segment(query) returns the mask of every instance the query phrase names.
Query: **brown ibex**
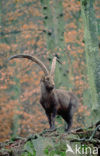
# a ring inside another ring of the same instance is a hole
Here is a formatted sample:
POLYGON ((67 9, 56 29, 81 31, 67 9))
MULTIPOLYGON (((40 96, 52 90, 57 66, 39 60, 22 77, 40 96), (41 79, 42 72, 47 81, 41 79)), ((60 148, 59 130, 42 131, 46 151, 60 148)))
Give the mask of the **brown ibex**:
POLYGON ((49 131, 51 131, 55 130, 55 118, 57 114, 61 116, 67 123, 67 125, 65 129, 67 131, 69 131, 72 125, 72 121, 75 110, 76 111, 79 101, 78 103, 78 98, 72 93, 71 92, 60 89, 55 89, 54 78, 54 74, 56 63, 56 57, 54 57, 52 62, 51 69, 50 73, 46 67, 43 62, 42 62, 37 58, 32 56, 26 55, 16 55, 11 57, 10 56, 9 60, 16 58, 26 58, 30 60, 31 60, 39 65, 42 69, 44 73, 44 75, 41 79, 41 83, 40 81, 41 87, 41 95, 40 102, 43 107, 48 118, 49 123, 50 127, 49 131))

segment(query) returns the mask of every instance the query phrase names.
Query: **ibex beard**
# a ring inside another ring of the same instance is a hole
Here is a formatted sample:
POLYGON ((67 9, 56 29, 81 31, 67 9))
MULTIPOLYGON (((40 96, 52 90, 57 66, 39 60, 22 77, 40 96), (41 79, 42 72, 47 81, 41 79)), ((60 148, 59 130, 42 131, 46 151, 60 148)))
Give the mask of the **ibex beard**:
POLYGON ((42 61, 35 57, 29 55, 25 55, 19 54, 21 55, 16 55, 9 58, 9 60, 16 58, 25 58, 29 59, 34 62, 38 64, 40 66, 44 73, 44 75, 41 79, 41 83, 40 81, 41 87, 41 95, 40 102, 44 109, 48 119, 50 127, 49 131, 52 131, 56 129, 55 126, 55 118, 57 114, 61 116, 65 120, 67 124, 65 130, 66 131, 70 131, 72 124, 73 117, 74 113, 77 109, 79 101, 77 97, 72 93, 64 90, 59 89, 55 89, 54 78, 54 74, 56 63, 56 57, 54 57, 52 62, 51 69, 50 73, 42 61))

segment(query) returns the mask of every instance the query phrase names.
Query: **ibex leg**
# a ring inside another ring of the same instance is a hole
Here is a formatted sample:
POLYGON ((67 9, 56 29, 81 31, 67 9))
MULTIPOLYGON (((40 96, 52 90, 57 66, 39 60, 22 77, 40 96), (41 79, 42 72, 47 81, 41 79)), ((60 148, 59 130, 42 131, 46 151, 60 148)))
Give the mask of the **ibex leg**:
POLYGON ((46 115, 47 115, 50 127, 49 131, 53 131, 57 128, 55 128, 55 123, 56 111, 52 112, 54 113, 46 113, 46 115))
POLYGON ((63 116, 62 116, 64 120, 65 120, 67 124, 65 130, 66 132, 70 131, 72 124, 72 120, 73 116, 72 116, 71 112, 70 112, 66 114, 65 112, 63 116))

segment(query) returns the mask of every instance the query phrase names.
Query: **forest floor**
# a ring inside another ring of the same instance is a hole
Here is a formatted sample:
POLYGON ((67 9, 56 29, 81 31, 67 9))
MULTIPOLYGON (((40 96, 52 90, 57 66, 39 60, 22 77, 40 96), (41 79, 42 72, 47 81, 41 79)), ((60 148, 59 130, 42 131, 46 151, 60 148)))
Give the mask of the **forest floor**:
MULTIPOLYGON (((88 152, 89 155, 89 152, 93 152, 94 148, 95 148, 94 154, 97 155, 100 155, 100 121, 98 125, 98 122, 95 126, 84 129, 80 128, 75 130, 75 129, 68 133, 63 132, 61 129, 57 129, 56 131, 50 132, 49 132, 45 130, 43 132, 36 134, 31 135, 26 138, 20 137, 14 137, 9 140, 5 142, 0 143, 0 156, 47 156, 45 155, 52 156, 66 156, 66 152, 68 152, 67 150, 72 150, 67 154, 70 156, 75 155, 73 156, 77 155, 77 156, 81 154, 87 155, 88 152), (75 151, 75 147, 78 146, 77 154, 75 151), (91 148, 91 151, 88 149, 91 148), (85 154, 86 151, 87 153, 85 154), (97 151, 96 150, 97 147, 97 151), (95 153, 97 152, 97 154, 95 153), (71 146, 71 149, 70 148, 71 146)), ((90 153, 90 155, 93 155, 93 153, 90 153)))

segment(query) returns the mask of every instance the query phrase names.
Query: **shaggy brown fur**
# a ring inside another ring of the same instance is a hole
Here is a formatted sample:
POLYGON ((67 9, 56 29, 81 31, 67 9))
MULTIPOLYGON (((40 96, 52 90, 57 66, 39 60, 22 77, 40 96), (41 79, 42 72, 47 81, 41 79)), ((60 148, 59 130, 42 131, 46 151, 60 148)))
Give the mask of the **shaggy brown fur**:
POLYGON ((65 91, 66 90, 56 89, 54 87, 54 83, 52 77, 50 75, 41 80, 41 95, 40 102, 42 105, 45 111, 48 118, 49 123, 50 125, 50 129, 48 129, 52 131, 55 130, 55 118, 57 114, 61 116, 65 120, 67 124, 65 130, 68 131, 69 131, 72 125, 72 121, 74 113, 77 109, 78 105, 78 99, 73 93, 65 91))

